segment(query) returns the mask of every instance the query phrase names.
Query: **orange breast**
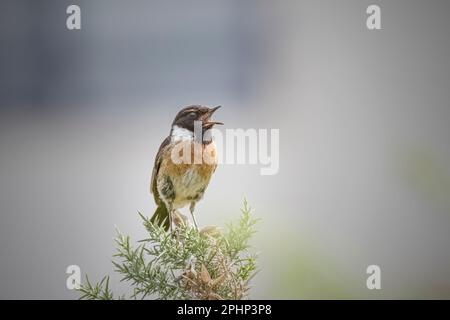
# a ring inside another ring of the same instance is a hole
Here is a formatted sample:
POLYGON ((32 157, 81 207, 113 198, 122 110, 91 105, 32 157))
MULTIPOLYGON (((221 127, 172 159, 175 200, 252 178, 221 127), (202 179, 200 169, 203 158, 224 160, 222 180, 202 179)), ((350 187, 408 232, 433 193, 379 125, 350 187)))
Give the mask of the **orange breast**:
POLYGON ((189 141, 182 141, 173 145, 172 147, 167 149, 162 165, 164 171, 168 172, 171 175, 181 176, 194 167, 199 175, 208 180, 217 167, 217 153, 214 141, 209 144, 205 145, 201 143, 196 143, 189 141))

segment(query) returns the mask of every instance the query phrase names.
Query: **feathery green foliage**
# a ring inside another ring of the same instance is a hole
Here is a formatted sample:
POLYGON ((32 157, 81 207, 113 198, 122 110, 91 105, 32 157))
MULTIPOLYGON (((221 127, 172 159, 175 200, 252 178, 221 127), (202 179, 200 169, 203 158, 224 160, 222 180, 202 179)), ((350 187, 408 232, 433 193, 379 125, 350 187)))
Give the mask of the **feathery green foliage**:
MULTIPOLYGON (((131 285, 133 292, 128 298, 135 299, 155 298, 160 299, 243 299, 248 297, 249 282, 256 273, 256 255, 249 252, 249 240, 255 232, 254 226, 257 221, 251 214, 251 210, 245 200, 240 220, 236 223, 229 223, 223 232, 216 226, 209 226, 199 230, 192 227, 178 214, 178 219, 174 219, 177 226, 173 233, 165 231, 163 227, 152 223, 148 218, 139 214, 148 233, 148 237, 134 245, 130 244, 130 237, 117 232, 116 242, 117 250, 113 262, 114 268, 122 277, 122 281, 126 281, 131 285)), ((99 283, 92 285, 87 278, 79 290, 82 294, 81 299, 113 299, 114 295, 109 288, 109 277, 105 277, 99 283)), ((124 299, 123 294, 119 299, 124 299)))

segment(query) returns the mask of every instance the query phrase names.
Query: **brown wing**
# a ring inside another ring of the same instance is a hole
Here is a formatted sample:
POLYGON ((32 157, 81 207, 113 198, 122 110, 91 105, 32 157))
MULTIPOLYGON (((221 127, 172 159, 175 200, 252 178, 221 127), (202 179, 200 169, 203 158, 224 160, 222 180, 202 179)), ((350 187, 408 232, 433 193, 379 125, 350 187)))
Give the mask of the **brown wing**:
POLYGON ((170 136, 168 136, 162 143, 159 148, 158 152, 156 156, 154 165, 151 178, 150 189, 150 193, 153 193, 155 201, 157 204, 161 201, 160 200, 157 188, 157 184, 156 182, 159 169, 161 164, 163 151, 169 145, 170 141, 170 136))

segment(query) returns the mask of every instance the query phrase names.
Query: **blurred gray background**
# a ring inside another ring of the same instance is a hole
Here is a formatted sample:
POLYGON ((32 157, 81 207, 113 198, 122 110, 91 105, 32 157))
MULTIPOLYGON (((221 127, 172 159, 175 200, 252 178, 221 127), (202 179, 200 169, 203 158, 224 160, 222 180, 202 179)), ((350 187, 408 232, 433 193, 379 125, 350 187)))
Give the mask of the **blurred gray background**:
MULTIPOLYGON (((203 200, 197 207, 199 224, 223 224, 238 217, 245 196, 262 220, 253 244, 260 253, 260 271, 253 283, 251 298, 450 298, 450 39, 449 1, 376 0, 282 1, 239 0, 197 1, 80 1, 43 1, 1 0, 0 13, 0 299, 74 299, 80 295, 66 289, 66 266, 76 264, 94 280, 113 272, 110 260, 114 250, 114 226, 138 240, 146 236, 136 211, 151 215, 155 207, 148 187, 154 158, 176 112, 188 104, 223 105, 216 118, 225 122, 224 128, 280 128, 280 172, 273 176, 261 176, 255 165, 223 165, 219 167, 203 200), (370 31, 366 28, 366 7, 372 3, 382 6, 382 30, 370 31), (82 30, 66 30, 66 7, 73 3, 81 6, 82 30), (382 267, 381 291, 366 289, 366 267, 372 264, 382 267)), ((122 289, 115 281, 113 288, 122 289)))

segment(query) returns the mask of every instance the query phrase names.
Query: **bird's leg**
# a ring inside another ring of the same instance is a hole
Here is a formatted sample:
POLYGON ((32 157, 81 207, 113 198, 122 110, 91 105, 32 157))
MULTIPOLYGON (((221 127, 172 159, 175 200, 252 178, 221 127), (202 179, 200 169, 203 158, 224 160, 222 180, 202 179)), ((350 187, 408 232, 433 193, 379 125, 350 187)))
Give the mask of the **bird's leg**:
POLYGON ((198 230, 198 225, 197 225, 194 213, 195 206, 195 202, 191 202, 190 206, 189 210, 190 208, 190 212, 195 226, 196 230, 198 230))
POLYGON ((169 205, 168 208, 169 227, 170 233, 173 233, 172 219, 173 209, 172 205, 169 205))

